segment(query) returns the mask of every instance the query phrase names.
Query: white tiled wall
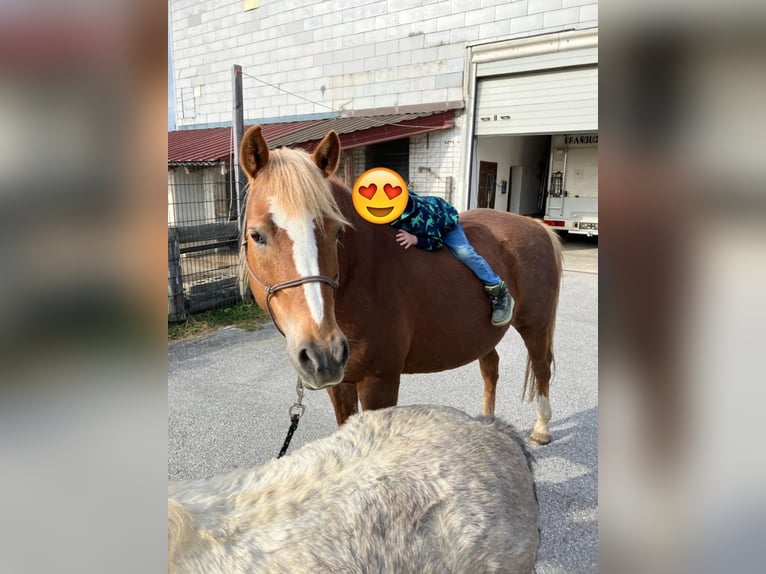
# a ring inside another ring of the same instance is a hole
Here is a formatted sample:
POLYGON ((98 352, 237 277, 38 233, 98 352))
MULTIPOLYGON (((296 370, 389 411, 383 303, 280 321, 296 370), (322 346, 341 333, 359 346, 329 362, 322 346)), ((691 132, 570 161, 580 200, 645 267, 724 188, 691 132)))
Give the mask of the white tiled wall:
POLYGON ((231 121, 231 68, 235 63, 243 66, 245 120, 274 120, 351 109, 357 110, 461 100, 465 43, 492 40, 595 25, 598 15, 597 0, 442 0, 262 0, 259 8, 245 12, 243 0, 170 0, 177 118, 178 127, 213 125, 231 121), (308 99, 310 103, 252 79, 257 78, 308 99))
POLYGON ((412 190, 421 195, 437 195, 456 205, 462 205, 462 197, 461 190, 457 189, 458 181, 458 172, 460 168, 461 136, 464 116, 462 112, 457 112, 454 120, 455 126, 451 129, 433 132, 410 138, 409 183, 412 190))

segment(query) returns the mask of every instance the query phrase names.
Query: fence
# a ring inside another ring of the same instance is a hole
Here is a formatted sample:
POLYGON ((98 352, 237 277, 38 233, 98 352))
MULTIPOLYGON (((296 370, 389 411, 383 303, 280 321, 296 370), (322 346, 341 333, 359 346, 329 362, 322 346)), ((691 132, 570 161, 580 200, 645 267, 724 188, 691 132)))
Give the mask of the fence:
POLYGON ((183 321, 188 314, 216 307, 234 304, 243 299, 239 278, 239 248, 237 218, 237 204, 230 176, 220 166, 195 168, 183 167, 168 169, 168 321, 183 321))
MULTIPOLYGON (((231 175, 220 163, 216 165, 168 167, 168 321, 182 321, 191 313, 234 304, 242 300, 247 286, 240 281, 240 259, 237 221, 238 207, 231 175)), ((337 176, 345 181, 348 186, 352 185, 356 175, 364 170, 364 149, 359 148, 343 152, 337 176)))

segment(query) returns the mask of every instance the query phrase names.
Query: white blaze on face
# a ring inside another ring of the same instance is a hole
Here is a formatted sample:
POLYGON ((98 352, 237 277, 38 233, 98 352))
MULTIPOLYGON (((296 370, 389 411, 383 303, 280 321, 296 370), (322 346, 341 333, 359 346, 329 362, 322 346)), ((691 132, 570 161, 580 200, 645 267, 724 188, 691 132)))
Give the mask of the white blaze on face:
MULTIPOLYGON (((270 207, 273 223, 286 231, 293 244, 293 261, 299 277, 320 275, 318 257, 318 251, 315 236, 315 228, 313 220, 310 216, 302 219, 296 218, 288 218, 280 206, 271 202, 270 207)), ((312 282, 302 285, 311 316, 318 325, 322 322, 324 307, 320 283, 312 282)))

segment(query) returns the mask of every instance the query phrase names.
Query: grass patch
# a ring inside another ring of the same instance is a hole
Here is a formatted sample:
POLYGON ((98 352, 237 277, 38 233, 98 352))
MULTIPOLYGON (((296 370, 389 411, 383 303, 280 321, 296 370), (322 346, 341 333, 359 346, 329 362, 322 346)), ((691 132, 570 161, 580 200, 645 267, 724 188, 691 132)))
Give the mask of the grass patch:
POLYGON ((179 340, 203 335, 227 326, 233 326, 247 330, 255 330, 261 325, 269 321, 269 317, 254 303, 243 303, 234 306, 215 309, 191 315, 184 322, 174 323, 168 323, 168 340, 179 340))

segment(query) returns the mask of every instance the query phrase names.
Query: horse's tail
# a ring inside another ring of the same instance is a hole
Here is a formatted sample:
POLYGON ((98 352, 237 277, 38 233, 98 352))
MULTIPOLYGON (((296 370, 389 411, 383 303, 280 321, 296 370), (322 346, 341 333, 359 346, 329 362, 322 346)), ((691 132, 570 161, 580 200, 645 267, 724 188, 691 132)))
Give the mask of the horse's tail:
MULTIPOLYGON (((563 268, 563 253, 561 239, 558 234, 540 220, 535 220, 545 231, 551 243, 554 262, 553 301, 552 308, 545 331, 547 336, 546 349, 551 361, 551 379, 555 368, 555 360, 553 352, 553 337, 555 328, 563 268)), ((534 372, 531 359, 528 354, 526 366, 524 384, 522 391, 522 400, 527 393, 529 402, 535 400, 541 390, 539 381, 534 372)), ((545 383, 546 387, 550 384, 550 379, 545 383)), ((547 395, 547 387, 545 390, 547 395)))

